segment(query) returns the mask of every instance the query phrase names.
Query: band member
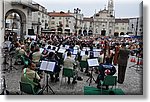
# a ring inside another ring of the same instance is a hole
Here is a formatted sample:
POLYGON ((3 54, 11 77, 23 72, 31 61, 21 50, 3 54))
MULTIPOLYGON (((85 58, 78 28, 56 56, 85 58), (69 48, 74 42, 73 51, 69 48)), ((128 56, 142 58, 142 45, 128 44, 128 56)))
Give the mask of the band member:
POLYGON ((28 67, 29 68, 24 68, 22 72, 21 78, 21 82, 25 82, 30 83, 33 87, 36 92, 38 90, 41 89, 41 87, 40 82, 43 77, 43 76, 41 73, 40 75, 35 71, 36 65, 35 64, 31 62, 28 67))
MULTIPOLYGON (((68 68, 74 70, 74 73, 76 73, 75 77, 73 79, 72 84, 78 83, 77 82, 76 80, 77 76, 77 71, 74 66, 75 64, 76 66, 76 64, 75 60, 71 58, 71 53, 69 51, 67 54, 67 57, 64 61, 64 68, 68 68)), ((68 84, 70 84, 70 77, 68 77, 68 84)))

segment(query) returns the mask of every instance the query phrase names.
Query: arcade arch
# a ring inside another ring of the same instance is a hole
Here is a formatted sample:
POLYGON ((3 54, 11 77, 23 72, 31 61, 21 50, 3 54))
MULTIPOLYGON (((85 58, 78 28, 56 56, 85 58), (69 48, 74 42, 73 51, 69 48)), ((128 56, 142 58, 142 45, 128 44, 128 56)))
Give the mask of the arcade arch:
POLYGON ((5 28, 6 26, 5 31, 5 37, 9 37, 12 36, 16 38, 18 35, 18 37, 23 38, 24 38, 24 37, 26 33, 26 16, 24 12, 18 9, 10 9, 10 10, 6 12, 5 17, 5 28), (17 36, 15 31, 14 32, 15 27, 16 25, 17 27, 15 28, 18 28, 18 33, 17 36), (9 22, 10 24, 9 25, 11 26, 8 26, 8 24, 9 22), (10 29, 6 28, 9 27, 10 27, 10 29), (12 16, 12 18, 9 17, 12 16))

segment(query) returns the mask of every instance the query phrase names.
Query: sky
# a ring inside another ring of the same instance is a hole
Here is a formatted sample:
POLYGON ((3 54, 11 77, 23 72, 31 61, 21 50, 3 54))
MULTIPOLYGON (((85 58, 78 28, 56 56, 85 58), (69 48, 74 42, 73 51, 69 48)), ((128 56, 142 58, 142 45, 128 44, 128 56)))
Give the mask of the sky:
MULTIPOLYGON (((104 9, 105 5, 107 8, 108 0, 33 0, 33 1, 38 3, 45 7, 48 11, 49 12, 54 10, 55 11, 63 11, 67 12, 69 9, 72 13, 74 10, 74 8, 79 8, 81 9, 81 13, 83 13, 85 17, 90 17, 94 15, 94 13, 104 9)), ((140 8, 139 4, 140 4, 142 0, 113 0, 114 2, 114 7, 116 19, 117 18, 134 17, 138 17, 140 15, 139 10, 140 12, 140 8)))

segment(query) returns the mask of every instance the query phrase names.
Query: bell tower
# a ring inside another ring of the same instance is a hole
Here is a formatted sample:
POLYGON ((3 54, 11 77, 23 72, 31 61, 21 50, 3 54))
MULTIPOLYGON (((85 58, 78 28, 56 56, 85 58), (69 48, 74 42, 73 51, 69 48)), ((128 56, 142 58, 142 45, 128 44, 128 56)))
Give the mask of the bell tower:
POLYGON ((109 12, 110 16, 115 16, 113 15, 114 13, 114 4, 113 0, 108 0, 108 14, 109 12))

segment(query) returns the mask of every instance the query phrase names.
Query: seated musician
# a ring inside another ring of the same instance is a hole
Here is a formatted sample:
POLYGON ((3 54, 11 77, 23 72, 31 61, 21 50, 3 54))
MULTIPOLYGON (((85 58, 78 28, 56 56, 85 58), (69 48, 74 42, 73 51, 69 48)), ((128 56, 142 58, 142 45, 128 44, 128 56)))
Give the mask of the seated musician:
MULTIPOLYGON (((100 64, 99 69, 99 73, 98 71, 99 75, 97 77, 97 81, 96 79, 97 84, 97 88, 101 88, 99 87, 101 86, 100 81, 103 81, 105 77, 105 76, 110 75, 114 75, 116 73, 116 69, 113 65, 109 63, 104 63, 106 64, 100 64)), ((108 86, 106 86, 106 89, 108 89, 108 86)))
POLYGON ((26 50, 25 45, 21 45, 21 49, 19 50, 19 54, 23 56, 27 56, 27 54, 25 50, 25 48, 26 50))
POLYGON ((40 50, 38 46, 37 48, 36 46, 35 51, 32 55, 32 60, 38 67, 39 65, 40 59, 44 57, 48 56, 48 54, 44 55, 40 53, 40 50))
MULTIPOLYGON (((85 51, 85 55, 82 56, 81 61, 87 61, 88 57, 89 59, 88 52, 89 51, 85 51)), ((88 70, 88 66, 85 71, 85 73, 89 73, 88 70)), ((83 72, 83 68, 81 71, 83 72)))
MULTIPOLYGON (((71 58, 71 53, 69 51, 67 54, 67 57, 64 61, 64 67, 63 65, 64 68, 73 69, 76 74, 77 72, 75 69, 74 65, 76 65, 76 64, 75 60, 71 58)), ((76 75, 73 79, 72 84, 73 84, 77 83, 76 79, 76 75)), ((68 84, 70 84, 70 77, 68 77, 68 84)))
POLYGON ((60 66, 58 62, 58 59, 56 59, 56 56, 54 52, 50 52, 48 56, 48 61, 55 62, 56 62, 55 66, 54 71, 53 73, 50 73, 50 78, 52 82, 56 81, 55 82, 59 81, 59 75, 61 68, 60 70, 60 66), (55 78, 54 76, 55 74, 55 78))
POLYGON ((21 78, 21 82, 25 82, 29 83, 34 87, 35 91, 40 90, 38 89, 42 89, 41 88, 40 82, 43 77, 41 73, 40 75, 35 71, 36 65, 32 62, 30 63, 29 64, 28 68, 24 68, 22 72, 21 78))

